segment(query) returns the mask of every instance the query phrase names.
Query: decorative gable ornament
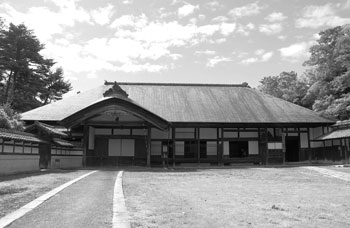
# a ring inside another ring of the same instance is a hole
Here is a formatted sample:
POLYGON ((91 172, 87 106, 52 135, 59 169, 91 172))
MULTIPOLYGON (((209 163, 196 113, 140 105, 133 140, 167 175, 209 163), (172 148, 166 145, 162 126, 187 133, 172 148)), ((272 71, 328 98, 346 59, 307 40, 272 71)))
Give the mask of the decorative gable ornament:
POLYGON ((116 81, 113 83, 106 81, 105 81, 104 85, 113 85, 110 89, 106 90, 103 94, 104 97, 112 97, 121 96, 127 98, 128 98, 129 95, 118 85, 116 81))

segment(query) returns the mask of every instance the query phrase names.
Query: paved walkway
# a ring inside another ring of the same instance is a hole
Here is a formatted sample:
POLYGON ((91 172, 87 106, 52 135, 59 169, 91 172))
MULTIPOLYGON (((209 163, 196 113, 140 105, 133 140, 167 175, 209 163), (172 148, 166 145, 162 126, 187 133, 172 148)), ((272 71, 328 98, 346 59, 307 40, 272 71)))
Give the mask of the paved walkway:
POLYGON ((350 174, 348 173, 341 172, 332 170, 325 168, 318 167, 312 166, 307 166, 309 167, 304 167, 304 168, 318 172, 326 176, 328 176, 350 182, 350 174))
MULTIPOLYGON (((123 194, 118 191, 122 191, 122 187, 117 184, 121 184, 121 178, 122 172, 120 172, 119 179, 117 177, 118 171, 98 171, 77 182, 63 190, 45 202, 8 226, 11 228, 33 227, 38 228, 53 228, 72 227, 76 228, 109 227, 128 227, 129 224, 127 220, 122 220, 121 226, 118 226, 118 219, 116 219, 117 223, 113 224, 115 219, 112 215, 119 215, 115 211, 113 202, 120 203, 120 199, 115 201, 115 195, 123 196, 123 194), (118 189, 114 190, 116 186, 118 189)), ((124 218, 128 218, 125 210, 124 216, 124 218)), ((120 215, 123 211, 119 211, 120 215)))

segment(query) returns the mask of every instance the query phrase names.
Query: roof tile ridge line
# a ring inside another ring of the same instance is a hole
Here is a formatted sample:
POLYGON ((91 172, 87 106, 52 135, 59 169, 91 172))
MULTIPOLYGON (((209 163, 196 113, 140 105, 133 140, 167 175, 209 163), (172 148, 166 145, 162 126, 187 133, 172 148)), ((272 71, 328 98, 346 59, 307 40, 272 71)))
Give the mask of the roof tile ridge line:
MULTIPOLYGON (((208 83, 162 83, 144 82, 117 82, 118 85, 140 85, 159 86, 198 86, 217 87, 235 87, 252 88, 248 85, 243 84, 245 83, 239 84, 224 84, 212 83, 214 84, 208 83)), ((103 84, 109 86, 114 85, 115 82, 110 82, 108 81, 103 84)))
POLYGON ((0 132, 3 132, 11 134, 16 134, 24 136, 27 136, 38 137, 37 135, 30 133, 26 132, 13 129, 0 128, 0 132))

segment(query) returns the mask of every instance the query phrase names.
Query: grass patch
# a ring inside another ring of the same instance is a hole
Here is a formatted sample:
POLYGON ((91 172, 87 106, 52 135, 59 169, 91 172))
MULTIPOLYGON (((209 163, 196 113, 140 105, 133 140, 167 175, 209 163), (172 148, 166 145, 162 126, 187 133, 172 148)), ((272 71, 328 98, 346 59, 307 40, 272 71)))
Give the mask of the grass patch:
POLYGON ((126 202, 131 218, 132 227, 350 227, 350 183, 330 177, 326 177, 316 172, 302 168, 233 168, 231 169, 214 169, 167 172, 141 171, 126 171, 123 180, 126 202))
POLYGON ((54 171, 38 172, 26 174, 18 174, 0 177, 0 218, 11 212, 21 207, 54 188, 59 186, 67 182, 88 172, 88 170, 76 170, 72 171, 64 170, 58 170, 54 171))

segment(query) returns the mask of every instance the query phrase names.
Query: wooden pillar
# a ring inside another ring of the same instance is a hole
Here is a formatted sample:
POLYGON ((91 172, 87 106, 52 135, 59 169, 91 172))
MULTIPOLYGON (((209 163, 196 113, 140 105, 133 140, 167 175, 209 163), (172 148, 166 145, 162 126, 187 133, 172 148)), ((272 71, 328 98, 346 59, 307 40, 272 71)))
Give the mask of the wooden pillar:
POLYGON ((83 133, 83 167, 86 167, 87 163, 87 154, 89 143, 89 126, 85 123, 84 122, 83 133))
POLYGON ((348 156, 349 146, 348 148, 349 144, 349 140, 348 142, 349 138, 345 138, 344 140, 345 142, 345 164, 348 164, 349 163, 348 156))
POLYGON ((195 130, 195 134, 197 141, 196 139, 197 143, 197 162, 199 166, 200 163, 200 136, 199 138, 200 132, 199 133, 200 129, 198 128, 196 128, 195 130))
POLYGON ((176 150, 175 135, 175 129, 176 128, 172 127, 172 136, 173 152, 172 156, 173 158, 173 168, 175 168, 175 163, 176 165, 175 161, 176 155, 176 150))
POLYGON ((283 161, 283 165, 285 165, 286 155, 286 146, 285 133, 283 131, 283 127, 282 129, 282 147, 283 161))
POLYGON ((148 127, 147 136, 147 166, 150 167, 151 165, 151 127, 148 127))
POLYGON ((312 160, 312 152, 310 144, 310 128, 307 128, 307 132, 308 146, 308 156, 309 164, 311 164, 312 160))
POLYGON ((266 127, 264 128, 265 136, 265 165, 268 165, 269 164, 268 159, 269 159, 268 144, 268 131, 266 127))

